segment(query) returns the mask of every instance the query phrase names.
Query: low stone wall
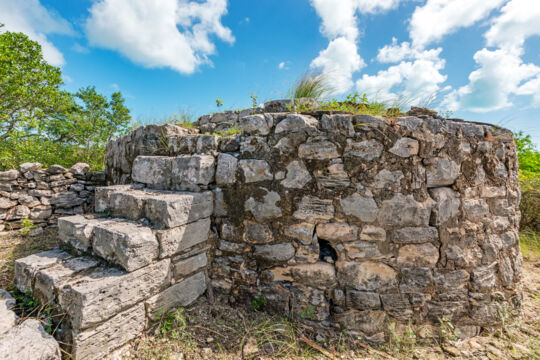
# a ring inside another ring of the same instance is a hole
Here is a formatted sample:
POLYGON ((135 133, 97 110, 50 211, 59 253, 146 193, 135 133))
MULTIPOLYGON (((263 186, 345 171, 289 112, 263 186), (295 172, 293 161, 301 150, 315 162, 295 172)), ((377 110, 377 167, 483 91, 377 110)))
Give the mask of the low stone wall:
POLYGON ((31 232, 35 234, 41 231, 43 227, 56 224, 57 219, 61 216, 86 213, 92 211, 95 187, 105 183, 105 172, 89 172, 89 165, 84 163, 77 163, 68 170, 57 164, 43 170, 41 163, 25 163, 20 165, 19 170, 11 170, 0 172, 0 231, 20 228, 22 221, 26 218, 35 225, 31 232))

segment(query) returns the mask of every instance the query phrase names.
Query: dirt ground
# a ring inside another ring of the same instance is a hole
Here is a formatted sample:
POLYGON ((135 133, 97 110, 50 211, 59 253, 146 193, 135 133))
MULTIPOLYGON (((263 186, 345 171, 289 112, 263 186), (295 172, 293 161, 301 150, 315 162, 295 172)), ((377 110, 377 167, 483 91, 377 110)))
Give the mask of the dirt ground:
MULTIPOLYGON (((397 326, 389 332, 391 339, 390 343, 372 348, 359 338, 333 330, 317 330, 305 324, 299 324, 283 318, 272 316, 248 307, 233 307, 222 304, 211 304, 203 297, 187 309, 179 309, 172 314, 161 319, 146 335, 134 340, 110 356, 114 360, 124 359, 143 360, 157 359, 170 360, 215 359, 358 359, 540 359, 540 258, 524 261, 523 276, 523 304, 521 316, 513 317, 502 314, 503 326, 467 340, 457 340, 451 325, 447 323, 442 334, 427 335, 424 331, 404 326, 397 326)), ((23 237, 16 233, 0 233, 0 288, 13 291, 13 260, 57 246, 56 233, 52 229, 37 237, 23 237)))

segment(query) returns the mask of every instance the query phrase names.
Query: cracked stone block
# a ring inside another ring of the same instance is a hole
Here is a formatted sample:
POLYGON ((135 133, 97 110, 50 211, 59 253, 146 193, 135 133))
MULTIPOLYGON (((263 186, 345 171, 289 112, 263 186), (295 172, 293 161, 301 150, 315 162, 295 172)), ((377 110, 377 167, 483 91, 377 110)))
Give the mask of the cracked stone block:
POLYGON ((433 267, 437 264, 439 257, 439 249, 433 245, 428 243, 422 244, 411 244, 402 246, 399 250, 397 260, 397 265, 404 267, 424 267, 433 267))
POLYGON ((295 280, 302 284, 313 287, 320 288, 328 288, 333 287, 337 283, 335 267, 328 263, 319 262, 312 264, 303 264, 292 267, 290 269, 291 274, 295 280))
POLYGON ((380 157, 384 148, 384 146, 379 142, 375 140, 364 140, 366 141, 356 142, 349 141, 345 149, 344 154, 345 157, 350 156, 359 158, 368 161, 372 161, 380 157))
POLYGON ((338 158, 340 155, 337 149, 336 145, 328 141, 320 141, 311 143, 301 144, 298 149, 298 153, 300 158, 304 159, 319 160, 326 160, 331 159, 338 158))
POLYGON ((15 260, 14 270, 15 272, 14 279, 15 285, 21 292, 25 293, 32 290, 32 288, 34 281, 34 277, 37 271, 50 267, 60 262, 73 257, 68 253, 57 248, 52 250, 47 251, 31 255, 21 259, 15 260))
POLYGON ((278 217, 282 216, 281 208, 275 204, 282 199, 277 192, 271 191, 266 193, 263 197, 263 201, 258 201, 251 197, 246 201, 244 207, 247 212, 251 212, 257 221, 262 221, 266 219, 278 217))
POLYGON ((407 244, 417 244, 437 241, 439 237, 437 228, 433 227, 405 227, 407 228, 402 228, 395 231, 392 237, 392 241, 396 243, 407 244))
POLYGON ((457 217, 460 213, 460 209, 461 201, 458 193, 447 187, 440 188, 432 188, 429 192, 435 203, 433 207, 432 221, 433 225, 439 226, 457 217))
POLYGON ((204 242, 208 239, 210 228, 210 218, 206 218, 188 224, 179 226, 171 229, 156 231, 156 235, 159 241, 160 258, 168 257, 186 250, 196 245, 204 242))
POLYGON ((309 196, 304 196, 298 205, 297 210, 293 213, 293 217, 301 220, 312 221, 329 220, 334 217, 334 207, 332 204, 332 200, 328 199, 321 199, 317 197, 309 196))
POLYGON ((371 261, 357 262, 340 262, 338 261, 336 265, 338 273, 338 279, 341 286, 347 288, 351 288, 355 290, 368 291, 380 291, 397 287, 398 281, 398 272, 389 266, 383 263, 371 261))
POLYGON ((215 177, 217 185, 227 185, 232 184, 236 182, 236 173, 238 166, 238 162, 237 158, 231 155, 220 153, 217 159, 217 165, 215 177))
POLYGON ((317 133, 318 120, 313 117, 308 115, 294 114, 290 114, 283 120, 278 123, 275 128, 274 132, 277 134, 295 132, 304 132, 308 134, 313 134, 317 133))
POLYGON ((246 243, 251 244, 265 244, 273 241, 273 236, 272 232, 268 226, 269 225, 262 224, 255 222, 248 221, 244 221, 245 231, 243 235, 243 239, 246 243))
POLYGON ((239 161, 239 166, 242 171, 244 175, 245 181, 246 183, 261 182, 259 181, 273 180, 273 176, 269 165, 266 161, 262 160, 245 159, 239 161))
POLYGON ((373 198, 369 197, 364 197, 357 193, 353 194, 340 200, 341 205, 343 209, 343 212, 347 215, 353 216, 364 222, 373 222, 377 218, 377 214, 378 208, 376 203, 373 198))
POLYGON ((171 179, 172 159, 174 158, 163 156, 137 156, 133 162, 132 175, 133 180, 147 185, 150 187, 160 189, 168 189, 170 185, 171 179))
POLYGON ((401 157, 406 158, 418 154, 419 150, 419 144, 417 140, 405 137, 398 140, 389 151, 391 153, 401 157))
POLYGON ((396 194, 392 199, 383 201, 378 216, 378 221, 381 226, 428 226, 432 205, 432 200, 430 199, 421 203, 416 201, 412 195, 408 195, 396 194))
POLYGON ((304 187, 312 178, 309 172, 303 162, 295 160, 287 165, 287 174, 285 179, 281 181, 281 185, 287 188, 293 188, 300 189, 304 187))
POLYGON ((184 155, 172 159, 171 181, 171 185, 173 188, 181 190, 186 189, 194 189, 194 186, 203 185, 205 186, 214 181, 215 171, 215 158, 211 155, 184 155))
POLYGON ((253 115, 245 116, 239 118, 238 126, 244 133, 252 135, 267 135, 269 134, 273 124, 273 120, 270 115, 262 114, 257 114, 253 115))
POLYGON ((295 239, 300 240, 302 244, 308 245, 312 243, 315 228, 315 224, 304 222, 302 223, 290 225, 284 228, 283 232, 285 235, 295 239))
POLYGON ((88 252, 92 245, 93 230, 96 225, 100 223, 100 220, 96 219, 88 219, 81 215, 75 215, 73 216, 62 217, 58 219, 58 232, 59 238, 62 243, 82 252, 88 252))
POLYGON ((426 170, 427 188, 436 187, 452 185, 461 173, 460 165, 453 161, 449 159, 445 158, 434 158, 429 161, 430 163, 426 170))
POLYGON ((213 211, 213 195, 211 191, 199 193, 156 193, 146 199, 144 211, 145 217, 149 219, 153 224, 167 228, 173 228, 187 223, 196 221, 200 219, 209 217, 213 211))
POLYGON ((281 243, 283 244, 267 245, 259 245, 255 246, 255 249, 253 254, 255 258, 270 262, 283 262, 288 260, 292 258, 295 254, 295 249, 293 245, 289 243, 281 243))
POLYGON ((326 240, 345 241, 353 241, 358 239, 358 227, 354 225, 350 225, 346 223, 339 223, 329 223, 321 224, 317 225, 316 232, 318 237, 326 240))
MULTIPOLYGON (((206 267, 208 263, 208 259, 206 253, 200 253, 200 254, 183 259, 178 260, 174 260, 172 265, 173 267, 173 274, 175 279, 180 279, 188 275, 193 273, 206 267)), ((239 245, 238 243, 234 245, 239 245)))

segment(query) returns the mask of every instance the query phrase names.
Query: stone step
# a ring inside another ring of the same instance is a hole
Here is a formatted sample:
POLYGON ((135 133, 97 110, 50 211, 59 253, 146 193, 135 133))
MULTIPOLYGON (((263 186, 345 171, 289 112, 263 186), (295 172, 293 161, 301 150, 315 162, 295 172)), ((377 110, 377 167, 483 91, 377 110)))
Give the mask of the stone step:
POLYGON ((211 191, 197 192, 177 192, 146 189, 130 185, 115 185, 104 187, 97 187, 95 194, 95 212, 106 212, 114 216, 134 220, 145 218, 158 228, 172 228, 187 224, 211 216, 213 209, 213 195, 211 191))
POLYGON ((61 342, 71 344, 72 359, 77 360, 92 360, 100 358, 141 334, 150 322, 157 319, 156 314, 162 314, 174 308, 191 304, 206 290, 206 274, 203 270, 175 281, 170 259, 163 259, 131 272, 108 266, 97 259, 89 257, 74 257, 58 249, 17 260, 15 266, 15 285, 22 291, 30 290, 41 302, 59 306, 59 311, 65 314, 61 342))
POLYGON ((183 155, 174 157, 162 156, 138 156, 133 163, 132 172, 132 179, 137 182, 142 183, 152 188, 159 189, 199 191, 207 186, 214 181, 216 164, 215 159, 213 155, 198 155, 183 155))
POLYGON ((77 215, 73 216, 60 218, 58 222, 59 236, 61 243, 81 253, 92 254, 131 272, 150 264, 159 258, 161 259, 175 255, 207 240, 210 229, 210 219, 206 218, 170 229, 155 229, 130 220, 113 218, 93 218, 88 216, 77 215))

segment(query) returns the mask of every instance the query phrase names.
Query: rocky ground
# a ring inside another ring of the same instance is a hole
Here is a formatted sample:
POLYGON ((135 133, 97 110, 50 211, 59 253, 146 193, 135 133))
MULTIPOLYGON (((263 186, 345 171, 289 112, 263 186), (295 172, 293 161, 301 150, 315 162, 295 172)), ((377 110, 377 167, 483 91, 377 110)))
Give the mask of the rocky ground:
MULTIPOLYGON (((242 358, 255 359, 299 359, 303 358, 324 359, 444 359, 448 358, 477 359, 540 359, 540 258, 531 258, 523 265, 523 303, 522 316, 513 319, 509 314, 501 313, 502 327, 464 341, 457 340, 450 324, 445 324, 443 333, 434 337, 422 330, 414 331, 405 325, 389 329, 391 342, 373 349, 360 339, 330 330, 322 331, 257 311, 257 304, 247 307, 232 307, 221 304, 209 304, 205 297, 187 309, 180 309, 173 314, 162 319, 149 334, 132 342, 110 357, 114 359, 234 359, 242 358)), ((0 234, 0 288, 12 291, 13 265, 14 259, 54 247, 57 243, 54 231, 47 231, 38 237, 23 237, 13 232, 0 234)))

